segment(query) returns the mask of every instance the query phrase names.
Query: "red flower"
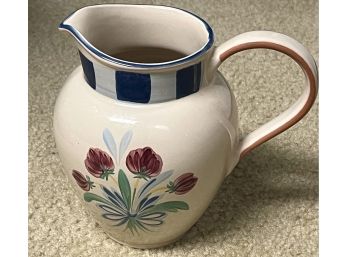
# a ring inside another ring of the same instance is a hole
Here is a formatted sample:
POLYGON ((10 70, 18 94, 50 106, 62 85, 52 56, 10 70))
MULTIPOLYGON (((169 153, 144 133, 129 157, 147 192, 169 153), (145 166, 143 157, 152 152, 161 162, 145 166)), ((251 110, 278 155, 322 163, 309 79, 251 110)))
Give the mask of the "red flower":
POLYGON ((94 187, 93 183, 88 176, 83 176, 79 171, 73 170, 72 172, 72 176, 73 176, 77 183, 84 191, 88 191, 92 188, 94 187))
POLYGON ((86 168, 89 172, 89 173, 95 177, 104 179, 108 180, 108 176, 112 174, 114 174, 114 164, 112 158, 105 152, 100 149, 96 148, 90 148, 87 154, 87 156, 85 160, 85 164, 86 168))
POLYGON ((187 193, 188 192, 196 185, 198 178, 193 176, 193 173, 186 173, 184 174, 183 174, 177 178, 176 178, 174 182, 170 181, 167 186, 168 190, 166 191, 170 193, 176 192, 174 193, 180 195, 187 193))
POLYGON ((161 171, 163 164, 161 157, 157 154, 149 147, 145 147, 130 151, 126 159, 126 164, 129 171, 136 175, 135 178, 142 178, 146 179, 157 176, 161 171))

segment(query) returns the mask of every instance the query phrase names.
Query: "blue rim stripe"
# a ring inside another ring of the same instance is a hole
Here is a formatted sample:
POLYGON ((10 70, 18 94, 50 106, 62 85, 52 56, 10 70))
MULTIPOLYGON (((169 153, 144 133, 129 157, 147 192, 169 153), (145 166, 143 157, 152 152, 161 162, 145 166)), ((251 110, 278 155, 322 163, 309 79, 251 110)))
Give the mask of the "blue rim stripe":
POLYGON ((177 71, 176 78, 176 98, 178 99, 184 97, 193 93, 197 91, 199 87, 195 86, 195 83, 197 83, 197 80, 195 80, 195 71, 197 64, 177 71))
MULTIPOLYGON (((212 46, 214 42, 214 34, 212 29, 208 23, 200 17, 195 14, 185 10, 176 7, 166 6, 162 5, 161 7, 166 7, 176 9, 187 13, 195 17, 201 21, 207 29, 208 35, 208 42, 198 51, 190 55, 180 59, 169 62, 163 63, 138 63, 121 60, 108 55, 102 52, 89 43, 81 34, 81 33, 69 24, 64 24, 65 21, 76 12, 81 9, 86 8, 86 7, 81 8, 77 10, 68 16, 60 23, 59 28, 64 29, 68 31, 74 35, 76 39, 80 41, 82 45, 94 54, 101 58, 105 60, 119 65, 123 65, 128 67, 143 68, 166 68, 174 66, 180 64, 187 63, 202 55, 208 51, 212 46)), ((149 5, 152 6, 161 6, 161 5, 149 5)), ((96 6, 95 4, 91 6, 96 6)))
POLYGON ((201 81, 201 63, 197 63, 199 64, 194 65, 194 85, 193 92, 197 92, 199 89, 199 88, 201 81))
POLYGON ((147 103, 150 101, 151 91, 151 83, 150 74, 143 74, 135 73, 120 71, 116 71, 116 83, 117 99, 121 100, 126 101, 141 103, 147 103))
POLYGON ((79 53, 81 61, 82 66, 84 71, 85 77, 90 86, 94 89, 96 89, 96 84, 95 73, 93 65, 93 63, 89 60, 79 51, 79 53))

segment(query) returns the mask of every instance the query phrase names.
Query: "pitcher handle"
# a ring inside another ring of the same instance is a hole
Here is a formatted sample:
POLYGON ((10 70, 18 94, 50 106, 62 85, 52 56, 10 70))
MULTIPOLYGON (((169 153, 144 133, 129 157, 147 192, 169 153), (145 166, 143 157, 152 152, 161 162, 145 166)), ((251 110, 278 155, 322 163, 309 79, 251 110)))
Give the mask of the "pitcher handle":
POLYGON ((243 158, 245 155, 258 146, 288 129, 302 119, 312 106, 316 97, 318 89, 318 70, 314 59, 307 49, 297 41, 285 35, 279 33, 268 31, 251 31, 236 36, 227 41, 216 48, 213 54, 212 60, 211 73, 215 71, 223 61, 234 54, 245 50, 252 49, 262 48, 275 50, 285 54, 292 58, 302 69, 306 78, 306 85, 303 93, 296 102, 278 116, 263 125, 241 139, 239 146, 239 159, 243 158))

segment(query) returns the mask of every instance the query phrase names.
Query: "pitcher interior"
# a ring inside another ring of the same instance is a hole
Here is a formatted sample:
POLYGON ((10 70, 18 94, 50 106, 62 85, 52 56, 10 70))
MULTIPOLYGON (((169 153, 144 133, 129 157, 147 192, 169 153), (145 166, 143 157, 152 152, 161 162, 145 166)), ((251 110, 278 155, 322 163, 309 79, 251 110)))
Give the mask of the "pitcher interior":
POLYGON ((154 51, 157 49, 167 49, 181 54, 181 57, 174 59, 182 59, 202 50, 207 44, 210 36, 205 23, 199 18, 185 11, 179 9, 160 6, 128 5, 99 5, 82 8, 76 12, 64 22, 71 24, 94 47, 100 51, 112 57, 117 53, 130 51, 133 49, 144 49, 144 51, 154 51))

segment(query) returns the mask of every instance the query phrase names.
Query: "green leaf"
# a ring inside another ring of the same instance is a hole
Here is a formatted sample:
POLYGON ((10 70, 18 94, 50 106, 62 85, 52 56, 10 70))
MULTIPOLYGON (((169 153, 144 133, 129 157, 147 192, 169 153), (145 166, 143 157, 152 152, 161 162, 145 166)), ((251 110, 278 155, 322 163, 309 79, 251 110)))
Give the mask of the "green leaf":
POLYGON ((189 209, 189 205, 185 202, 181 201, 167 201, 169 202, 164 202, 156 205, 151 208, 148 209, 141 214, 145 214, 155 212, 176 212, 179 210, 187 210, 189 209))
POLYGON ((92 193, 87 192, 85 193, 84 194, 84 200, 87 202, 95 201, 107 204, 108 205, 114 205, 111 202, 106 199, 102 197, 92 193))
POLYGON ((129 210, 131 206, 131 190, 129 182, 127 177, 123 171, 124 170, 120 169, 118 175, 118 182, 122 197, 127 206, 128 211, 129 210))

